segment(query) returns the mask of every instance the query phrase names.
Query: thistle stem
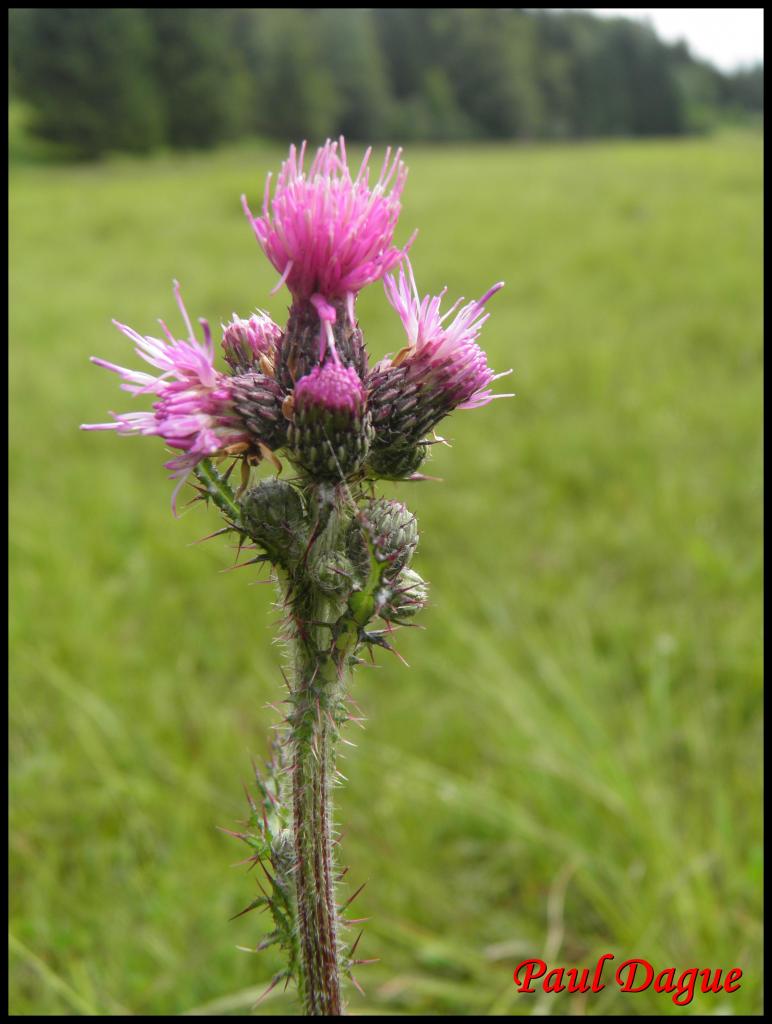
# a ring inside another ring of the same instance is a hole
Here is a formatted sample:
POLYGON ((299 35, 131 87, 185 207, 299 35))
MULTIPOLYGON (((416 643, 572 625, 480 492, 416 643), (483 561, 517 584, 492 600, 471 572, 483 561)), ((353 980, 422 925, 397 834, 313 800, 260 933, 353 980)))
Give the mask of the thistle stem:
MULTIPOLYGON (((307 1015, 337 1016, 342 1014, 340 953, 338 943, 338 917, 334 888, 334 863, 332 829, 332 787, 336 772, 335 757, 339 725, 343 717, 344 688, 338 661, 334 661, 330 627, 341 613, 340 602, 321 593, 304 572, 294 577, 288 597, 292 620, 294 671, 289 729, 297 918, 302 978, 301 986, 307 1015)), ((334 544, 337 531, 329 520, 324 534, 334 544)))
POLYGON ((311 1015, 336 1016, 341 1014, 340 974, 337 935, 337 909, 334 897, 330 781, 334 771, 334 734, 323 713, 318 716, 312 711, 314 682, 302 684, 309 698, 308 733, 293 737, 293 826, 296 863, 295 872, 298 924, 306 1014, 311 1015))

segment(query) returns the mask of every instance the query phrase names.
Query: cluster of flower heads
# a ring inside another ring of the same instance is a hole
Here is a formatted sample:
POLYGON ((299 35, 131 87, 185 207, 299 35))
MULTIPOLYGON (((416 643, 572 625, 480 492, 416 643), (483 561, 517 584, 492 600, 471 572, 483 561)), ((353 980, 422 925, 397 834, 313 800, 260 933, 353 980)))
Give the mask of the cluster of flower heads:
POLYGON ((160 374, 130 370, 94 357, 92 361, 122 377, 121 388, 136 397, 146 393, 155 397, 151 411, 112 414, 113 421, 83 427, 158 436, 179 453, 165 465, 181 483, 201 459, 226 453, 255 460, 282 449, 301 471, 316 479, 345 480, 360 476, 399 478, 414 474, 426 452, 427 435, 453 408, 476 408, 491 402, 494 375, 477 340, 488 315, 484 305, 503 285, 497 284, 478 300, 439 312, 444 293, 420 297, 406 250, 392 244, 407 172, 399 156, 388 151, 376 184, 370 185, 368 150, 355 177, 350 174, 343 138, 320 147, 308 170, 304 170, 305 147, 291 148, 272 193, 270 174, 260 218, 244 207, 263 251, 281 276, 276 287, 287 286, 292 296, 289 320, 284 331, 261 311, 223 326, 222 348, 230 373, 217 371, 211 333, 205 320, 200 321, 204 342, 198 341, 175 282, 175 293, 188 336, 177 340, 161 320, 164 338, 144 337, 116 320, 116 325, 135 345, 136 353, 160 374), (366 349, 355 315, 355 301, 360 289, 380 279, 406 333, 406 343, 397 355, 368 369, 366 349), (399 275, 389 273, 400 263, 399 275))

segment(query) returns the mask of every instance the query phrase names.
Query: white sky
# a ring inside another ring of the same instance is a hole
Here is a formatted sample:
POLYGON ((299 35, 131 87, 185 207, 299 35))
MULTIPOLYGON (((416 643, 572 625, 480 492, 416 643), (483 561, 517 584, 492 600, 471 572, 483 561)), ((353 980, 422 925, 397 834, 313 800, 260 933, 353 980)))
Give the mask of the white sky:
POLYGON ((763 60, 763 43, 764 9, 680 9, 662 8, 658 9, 588 9, 598 15, 624 16, 639 19, 649 19, 660 37, 670 42, 685 40, 694 55, 711 61, 721 69, 731 71, 742 65, 746 65, 763 60))

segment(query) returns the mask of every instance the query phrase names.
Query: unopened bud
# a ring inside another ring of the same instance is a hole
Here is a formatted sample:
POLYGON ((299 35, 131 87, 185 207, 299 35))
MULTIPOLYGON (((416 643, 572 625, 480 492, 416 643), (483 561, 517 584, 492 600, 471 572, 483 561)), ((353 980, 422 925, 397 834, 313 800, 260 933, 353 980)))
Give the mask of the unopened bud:
POLYGON ((354 565, 347 556, 339 552, 329 551, 316 558, 310 556, 308 564, 309 577, 324 594, 335 595, 349 594, 354 586, 354 565))
POLYGON ((258 313, 245 320, 234 315, 233 320, 223 327, 222 345, 224 356, 234 373, 239 374, 254 370, 272 369, 275 361, 275 353, 282 331, 265 313, 258 313))
POLYGON ((428 586, 419 574, 410 568, 404 568, 393 582, 389 589, 387 598, 380 610, 381 617, 388 621, 402 621, 413 617, 426 605, 428 598, 428 586))
POLYGON ((226 379, 233 405, 255 446, 262 444, 274 451, 285 445, 287 432, 287 423, 282 411, 284 395, 281 389, 274 379, 261 373, 249 372, 226 379))
POLYGON ((382 446, 376 438, 369 454, 367 465, 368 475, 376 479, 401 480, 409 477, 418 470, 426 457, 429 447, 425 444, 396 444, 386 447, 382 446))
POLYGON ((288 428, 287 443, 293 459, 313 478, 319 480, 345 480, 359 468, 367 455, 372 435, 370 417, 366 407, 366 391, 356 371, 329 361, 298 380, 293 393, 292 420, 288 428))
POLYGON ((390 563, 387 574, 391 579, 409 564, 418 543, 418 526, 416 517, 407 507, 398 501, 386 499, 378 499, 368 503, 363 510, 363 527, 372 543, 377 561, 390 563))
POLYGON ((250 537, 262 547, 273 563, 289 569, 302 554, 307 543, 307 526, 302 501, 297 490, 288 483, 275 478, 268 478, 246 492, 241 500, 242 520, 250 537))

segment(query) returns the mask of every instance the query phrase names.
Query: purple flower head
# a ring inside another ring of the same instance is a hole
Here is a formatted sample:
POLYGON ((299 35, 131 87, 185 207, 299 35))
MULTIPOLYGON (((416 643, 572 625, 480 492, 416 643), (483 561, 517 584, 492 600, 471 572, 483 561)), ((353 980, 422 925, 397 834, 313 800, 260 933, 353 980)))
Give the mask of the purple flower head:
POLYGON ((157 375, 118 366, 93 356, 92 362, 119 375, 122 379, 121 388, 134 396, 149 394, 156 396, 152 410, 112 414, 114 422, 82 425, 83 430, 114 430, 118 433, 161 437, 168 445, 184 453, 165 463, 173 478, 180 480, 174 497, 190 471, 201 460, 231 445, 248 442, 249 438, 239 417, 234 414, 228 377, 215 370, 212 338, 206 321, 200 321, 204 335, 203 344, 195 339, 191 323, 180 295, 179 285, 175 281, 175 295, 189 335, 187 340, 176 340, 164 322, 160 321, 167 340, 142 336, 128 326, 115 321, 116 326, 135 344, 135 351, 143 360, 162 372, 157 375))
POLYGON ((352 323, 354 298, 363 287, 379 279, 403 258, 404 252, 391 244, 400 210, 400 199, 407 173, 398 151, 391 160, 391 149, 387 150, 380 176, 374 186, 370 186, 368 165, 371 149, 367 150, 355 179, 348 167, 343 137, 337 142, 327 141, 317 152, 308 170, 304 170, 305 144, 298 150, 291 145, 288 159, 283 164, 272 196, 270 174, 267 181, 261 217, 253 217, 243 196, 243 206, 264 252, 281 276, 275 290, 286 283, 294 298, 312 301, 321 320, 332 324, 337 320, 333 300, 345 300, 352 323))
POLYGON ((257 367, 264 369, 273 368, 275 351, 282 333, 281 328, 271 320, 269 316, 261 310, 247 320, 241 319, 234 313, 232 321, 223 326, 222 346, 226 360, 235 373, 243 373, 257 367))
POLYGON ((293 394, 295 410, 301 413, 313 410, 318 410, 353 418, 360 415, 364 407, 366 399, 366 390, 356 371, 352 367, 347 368, 334 361, 329 361, 322 366, 315 367, 297 382, 293 394))
POLYGON ((494 374, 488 365, 486 355, 477 342, 482 327, 489 316, 484 307, 489 298, 503 287, 503 282, 496 283, 480 299, 460 307, 461 298, 442 316, 439 310, 446 288, 437 296, 420 298, 410 262, 406 260, 407 272, 401 267, 398 280, 391 274, 384 282, 387 298, 399 316, 407 334, 408 344, 393 360, 383 360, 375 371, 383 371, 391 367, 405 366, 409 378, 436 393, 449 412, 453 408, 469 409, 483 406, 496 397, 512 397, 492 395, 490 388, 492 382, 505 374, 494 374), (448 318, 455 313, 455 317, 447 324, 448 318))

